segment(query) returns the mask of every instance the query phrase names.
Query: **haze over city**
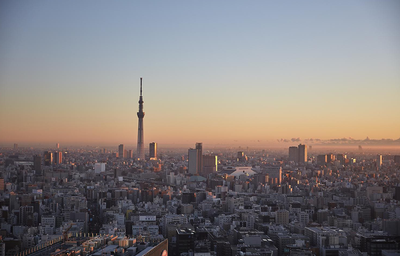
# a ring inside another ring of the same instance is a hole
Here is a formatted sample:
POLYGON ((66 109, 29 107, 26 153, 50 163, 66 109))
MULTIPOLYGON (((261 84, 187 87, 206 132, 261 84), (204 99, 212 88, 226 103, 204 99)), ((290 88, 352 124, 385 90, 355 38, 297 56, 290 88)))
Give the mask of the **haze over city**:
POLYGON ((400 6, 399 1, 338 1, 323 3, 318 1, 298 2, 274 2, 254 1, 250 4, 238 1, 224 2, 168 2, 122 1, 117 4, 106 1, 87 2, 75 1, 58 2, 50 1, 1 1, 0 7, 0 142, 3 146, 15 143, 25 146, 58 142, 66 144, 114 145, 120 142, 135 146, 137 123, 136 118, 139 78, 144 77, 145 122, 145 139, 167 145, 190 145, 195 141, 202 141, 208 145, 275 146, 287 146, 286 141, 299 138, 304 142, 309 139, 326 141, 339 140, 389 139, 374 144, 400 146, 400 105, 398 100, 400 93, 400 25, 398 13, 400 6))

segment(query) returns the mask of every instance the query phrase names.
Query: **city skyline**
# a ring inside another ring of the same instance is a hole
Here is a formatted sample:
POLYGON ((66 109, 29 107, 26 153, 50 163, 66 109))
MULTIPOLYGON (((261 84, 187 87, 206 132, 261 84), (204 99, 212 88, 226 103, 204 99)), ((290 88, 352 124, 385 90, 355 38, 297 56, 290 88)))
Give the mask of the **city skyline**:
POLYGON ((364 144, 367 137, 373 140, 390 139, 394 141, 378 141, 374 145, 399 146, 400 108, 398 101, 400 90, 400 52, 398 47, 400 26, 395 11, 399 3, 391 0, 379 3, 370 1, 340 2, 323 4, 313 1, 306 4, 293 3, 289 4, 256 2, 250 5, 237 2, 229 6, 218 3, 191 4, 187 3, 170 4, 128 3, 117 5, 100 2, 94 12, 88 13, 92 9, 90 4, 72 1, 68 3, 3 1, 1 5, 0 36, 4 42, 0 48, 0 113, 0 144, 18 143, 27 145, 41 143, 113 145, 136 145, 136 136, 132 134, 137 128, 136 118, 137 78, 146 77, 146 138, 162 145, 190 145, 199 140, 207 145, 268 146, 286 147, 294 139, 300 138, 302 143, 309 144, 310 139, 346 145, 364 144), (112 22, 104 21, 107 16, 113 17, 112 22))

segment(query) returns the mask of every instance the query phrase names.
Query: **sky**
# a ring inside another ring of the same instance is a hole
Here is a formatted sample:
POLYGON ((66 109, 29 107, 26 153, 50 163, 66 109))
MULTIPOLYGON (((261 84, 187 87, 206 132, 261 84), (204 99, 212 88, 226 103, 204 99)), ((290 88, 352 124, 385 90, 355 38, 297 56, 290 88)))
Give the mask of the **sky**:
POLYGON ((112 145, 117 144, 135 145, 137 141, 137 118, 140 77, 143 77, 145 144, 154 141, 164 145, 193 144, 199 142, 211 145, 265 145, 284 143, 294 138, 328 140, 347 138, 359 140, 381 138, 396 140, 400 137, 400 1, 394 1, 119 1, 32 1, 6 0, 0 2, 0 144, 18 143, 28 145, 34 143, 48 143, 112 145))

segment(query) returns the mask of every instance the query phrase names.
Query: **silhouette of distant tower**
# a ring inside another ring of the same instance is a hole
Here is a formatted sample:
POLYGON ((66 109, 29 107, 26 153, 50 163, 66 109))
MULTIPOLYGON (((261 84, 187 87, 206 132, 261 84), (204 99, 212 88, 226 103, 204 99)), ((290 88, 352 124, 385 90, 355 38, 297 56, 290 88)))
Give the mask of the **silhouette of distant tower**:
POLYGON ((141 160, 144 160, 145 158, 144 145, 144 138, 143 119, 145 114, 143 111, 143 102, 144 104, 142 93, 142 78, 140 78, 140 90, 139 107, 139 111, 137 112, 138 120, 138 131, 137 150, 137 158, 141 160))

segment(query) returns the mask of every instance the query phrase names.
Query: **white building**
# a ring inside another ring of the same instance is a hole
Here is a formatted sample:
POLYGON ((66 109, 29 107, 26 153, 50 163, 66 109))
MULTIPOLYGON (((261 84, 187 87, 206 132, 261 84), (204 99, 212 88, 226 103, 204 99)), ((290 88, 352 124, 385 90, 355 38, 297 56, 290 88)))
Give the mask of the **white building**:
POLYGON ((96 174, 97 173, 105 172, 105 163, 95 163, 94 169, 96 174))

